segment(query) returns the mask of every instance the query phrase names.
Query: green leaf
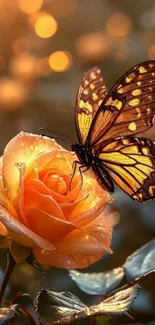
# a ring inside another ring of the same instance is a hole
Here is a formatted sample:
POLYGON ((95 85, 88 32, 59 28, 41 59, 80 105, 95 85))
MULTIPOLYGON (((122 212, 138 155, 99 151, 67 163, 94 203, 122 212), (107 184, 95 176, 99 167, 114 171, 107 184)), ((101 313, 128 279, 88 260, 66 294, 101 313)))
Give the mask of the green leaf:
POLYGON ((0 325, 2 325, 9 324, 7 323, 15 317, 15 315, 18 315, 18 306, 19 305, 15 304, 13 305, 12 305, 8 307, 6 307, 0 308, 0 325))
POLYGON ((115 316, 129 313, 134 301, 138 294, 140 286, 136 285, 135 286, 119 292, 105 300, 99 304, 88 307, 81 302, 76 296, 69 292, 61 292, 59 293, 47 290, 42 290, 38 295, 36 301, 36 311, 39 318, 41 324, 45 325, 68 324, 76 320, 77 320, 98 315, 102 315, 115 316))

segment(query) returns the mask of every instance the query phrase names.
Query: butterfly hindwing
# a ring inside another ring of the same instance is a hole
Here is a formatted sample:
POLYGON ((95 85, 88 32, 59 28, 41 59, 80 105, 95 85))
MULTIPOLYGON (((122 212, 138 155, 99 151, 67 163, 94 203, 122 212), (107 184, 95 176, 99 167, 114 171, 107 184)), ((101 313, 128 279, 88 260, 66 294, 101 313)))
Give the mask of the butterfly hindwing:
POLYGON ((132 68, 121 77, 112 88, 100 106, 94 118, 89 131, 87 139, 89 146, 93 146, 97 145, 101 142, 106 141, 121 136, 134 135, 150 128, 153 124, 153 119, 155 112, 155 61, 148 61, 137 65, 132 68))
POLYGON ((92 166, 92 170, 99 185, 105 190, 107 190, 112 193, 113 191, 114 193, 114 185, 112 179, 107 171, 104 167, 102 163, 103 162, 97 164, 93 164, 92 166))
POLYGON ((101 72, 101 70, 97 67, 93 67, 95 68, 90 69, 84 76, 82 81, 77 95, 76 104, 76 120, 77 132, 79 140, 81 144, 84 144, 86 140, 91 124, 97 110, 105 97, 107 93, 107 90, 105 86, 101 72))
POLYGON ((143 202, 147 200, 155 198, 155 142, 148 139, 142 138, 126 137, 122 137, 109 142, 106 146, 102 148, 101 152, 98 154, 98 158, 101 159, 103 165, 107 170, 112 178, 119 187, 123 190, 133 199, 139 202, 143 202))

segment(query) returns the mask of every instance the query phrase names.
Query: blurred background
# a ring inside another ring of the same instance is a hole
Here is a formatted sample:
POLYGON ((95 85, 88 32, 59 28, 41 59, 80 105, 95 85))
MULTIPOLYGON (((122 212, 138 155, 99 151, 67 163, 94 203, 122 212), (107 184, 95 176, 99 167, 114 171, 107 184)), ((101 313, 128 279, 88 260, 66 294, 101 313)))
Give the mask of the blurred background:
MULTIPOLYGON (((22 130, 29 132, 38 133, 41 126, 56 132, 60 132, 76 140, 76 133, 74 119, 74 109, 76 95, 83 73, 94 65, 100 65, 108 88, 129 68, 138 63, 148 59, 155 59, 155 0, 138 0, 132 1, 114 0, 5 0, 0 0, 0 150, 2 155, 4 147, 10 139, 22 130)), ((155 202, 147 203, 143 205, 134 202, 120 191, 116 189, 113 208, 120 212, 120 223, 115 228, 112 246, 114 254, 106 257, 90 267, 87 271, 104 271, 121 265, 129 254, 153 238, 155 234, 155 202)), ((47 283, 39 273, 26 263, 20 266, 13 274, 8 293, 20 290, 27 291, 35 297, 37 292, 43 287, 47 287, 47 283)), ((80 292, 69 277, 67 271, 59 270, 55 268, 47 271, 53 289, 59 291, 68 290, 78 295, 84 302, 91 303, 97 302, 97 298, 88 296, 80 292)), ((152 319, 155 309, 155 297, 153 285, 155 278, 153 274, 150 280, 144 281, 144 291, 140 301, 137 305, 137 313, 139 321, 152 319)), ((151 130, 147 131, 146 136, 155 139, 155 125, 151 130)), ((2 269, 5 264, 5 253, 1 252, 2 269)), ((60 141, 67 149, 67 144, 60 141)))

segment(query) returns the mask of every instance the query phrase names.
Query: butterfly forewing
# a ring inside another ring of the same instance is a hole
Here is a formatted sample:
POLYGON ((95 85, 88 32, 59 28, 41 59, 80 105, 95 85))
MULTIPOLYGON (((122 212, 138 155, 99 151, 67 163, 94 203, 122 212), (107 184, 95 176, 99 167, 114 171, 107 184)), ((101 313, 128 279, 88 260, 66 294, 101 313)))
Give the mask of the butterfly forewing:
POLYGON ((124 74, 114 86, 103 101, 94 118, 89 131, 87 139, 88 144, 92 147, 99 144, 101 142, 106 141, 121 136, 133 135, 144 131, 150 128, 153 124, 153 117, 155 113, 155 61, 148 61, 137 65, 124 74))
POLYGON ((155 198, 155 142, 144 138, 134 138, 133 135, 140 133, 150 128, 153 124, 153 120, 155 113, 155 61, 146 61, 135 66, 128 71, 117 81, 108 94, 102 78, 100 69, 96 67, 87 72, 83 79, 77 96, 76 107, 76 123, 78 136, 81 146, 77 147, 80 163, 92 169, 97 180, 102 187, 113 193, 113 181, 133 199, 139 202, 143 202, 155 198))
POLYGON ((112 141, 104 147, 98 156, 101 159, 104 166, 110 174, 112 178, 118 186, 124 190, 130 197, 139 202, 143 202, 150 199, 155 197, 155 142, 148 139, 142 138, 125 137, 123 138, 119 138, 112 141))
POLYGON ((85 74, 80 86, 77 96, 76 103, 76 120, 77 132, 79 140, 81 144, 85 144, 86 139, 93 119, 100 105, 105 97, 107 93, 107 92, 100 69, 98 67, 94 67, 85 74))

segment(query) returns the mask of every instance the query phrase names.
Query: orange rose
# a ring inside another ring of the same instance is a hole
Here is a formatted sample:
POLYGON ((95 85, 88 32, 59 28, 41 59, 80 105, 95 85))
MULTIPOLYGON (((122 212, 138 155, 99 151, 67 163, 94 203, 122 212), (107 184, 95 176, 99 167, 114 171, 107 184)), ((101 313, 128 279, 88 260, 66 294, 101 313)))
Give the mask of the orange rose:
POLYGON ((12 139, 5 148, 3 157, 1 158, 0 201, 0 234, 4 236, 5 244, 9 242, 12 254, 16 260, 18 262, 27 257, 32 248, 36 260, 41 263, 64 268, 81 268, 86 267, 97 260, 107 252, 111 252, 110 248, 112 229, 111 223, 107 219, 102 212, 106 205, 111 201, 111 197, 107 192, 102 190, 92 175, 89 171, 83 174, 83 184, 81 189, 81 176, 77 170, 69 189, 70 180, 72 175, 72 164, 76 157, 73 153, 67 151, 60 146, 52 139, 22 132, 12 139))

